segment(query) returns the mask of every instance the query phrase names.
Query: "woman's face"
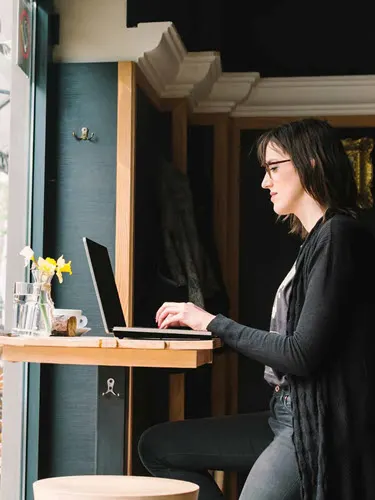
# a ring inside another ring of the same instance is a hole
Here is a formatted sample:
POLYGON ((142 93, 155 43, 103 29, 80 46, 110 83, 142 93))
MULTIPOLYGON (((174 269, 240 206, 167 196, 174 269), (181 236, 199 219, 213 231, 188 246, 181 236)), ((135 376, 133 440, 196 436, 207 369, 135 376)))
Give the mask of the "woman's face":
POLYGON ((284 215, 295 214, 299 212, 299 208, 302 204, 307 194, 303 188, 296 170, 289 156, 280 149, 273 143, 269 143, 266 148, 265 157, 265 168, 266 172, 261 185, 263 189, 269 189, 272 202, 274 206, 274 211, 279 215, 284 215))

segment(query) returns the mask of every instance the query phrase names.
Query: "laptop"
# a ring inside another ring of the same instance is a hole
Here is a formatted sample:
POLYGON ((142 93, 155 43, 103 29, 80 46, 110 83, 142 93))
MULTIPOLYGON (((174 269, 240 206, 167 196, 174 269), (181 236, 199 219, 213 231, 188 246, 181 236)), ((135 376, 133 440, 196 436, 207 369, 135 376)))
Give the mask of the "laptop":
POLYGON ((107 247, 104 246, 84 236, 83 242, 96 295, 103 323, 104 329, 107 334, 113 334, 119 338, 156 339, 183 340, 192 339, 196 340, 205 339, 211 339, 215 336, 210 332, 176 328, 165 329, 145 327, 127 327, 121 304, 107 247))

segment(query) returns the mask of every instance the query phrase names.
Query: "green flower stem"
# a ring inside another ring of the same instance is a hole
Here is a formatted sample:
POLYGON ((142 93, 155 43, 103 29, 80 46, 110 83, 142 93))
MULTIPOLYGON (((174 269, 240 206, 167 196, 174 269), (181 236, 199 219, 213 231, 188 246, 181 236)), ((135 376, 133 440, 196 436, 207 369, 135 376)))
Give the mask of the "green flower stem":
POLYGON ((43 319, 45 327, 45 331, 50 334, 51 334, 52 327, 50 319, 48 312, 50 305, 48 301, 48 294, 50 286, 49 284, 42 284, 40 290, 39 305, 43 319))
POLYGON ((47 312, 46 308, 46 304, 47 303, 43 302, 42 297, 44 296, 44 292, 41 291, 40 298, 40 309, 43 316, 44 323, 46 328, 46 331, 50 333, 51 331, 51 327, 47 312))

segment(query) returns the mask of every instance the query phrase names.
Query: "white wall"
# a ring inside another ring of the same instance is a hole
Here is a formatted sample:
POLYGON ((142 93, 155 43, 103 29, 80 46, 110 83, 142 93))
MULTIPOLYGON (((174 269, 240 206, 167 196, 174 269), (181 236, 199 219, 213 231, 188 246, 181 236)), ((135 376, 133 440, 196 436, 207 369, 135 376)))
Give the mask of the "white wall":
POLYGON ((160 41, 162 35, 171 24, 170 22, 158 23, 143 23, 135 28, 126 28, 126 0, 55 0, 55 10, 60 14, 60 44, 54 49, 54 57, 55 61, 74 62, 135 61, 144 53, 156 47, 160 41))
POLYGON ((13 6, 11 0, 1 0, 0 7, 0 41, 5 40, 10 40, 12 36, 12 24, 13 6))
MULTIPOLYGON (((3 42, 10 41, 12 36, 12 0, 0 0, 0 43, 3 42)), ((8 105, 0 111, 0 150, 8 149, 9 144, 10 124, 10 106, 8 105)), ((10 90, 11 70, 11 64, 4 55, 0 54, 0 88, 3 89, 10 90)), ((0 98, 0 102, 4 100, 5 96, 1 95, 0 98)))

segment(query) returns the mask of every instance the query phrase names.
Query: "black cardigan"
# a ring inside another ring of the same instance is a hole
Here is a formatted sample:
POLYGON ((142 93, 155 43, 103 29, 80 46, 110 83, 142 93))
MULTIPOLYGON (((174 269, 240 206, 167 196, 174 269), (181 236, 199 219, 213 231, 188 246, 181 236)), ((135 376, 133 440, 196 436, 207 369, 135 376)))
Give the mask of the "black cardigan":
POLYGON ((288 313, 287 335, 283 336, 241 325, 221 315, 216 316, 208 325, 208 329, 223 339, 225 343, 247 356, 288 375, 292 400, 294 433, 293 438, 301 480, 301 496, 303 500, 375 500, 375 406, 373 402, 375 395, 375 324, 375 241, 371 233, 350 215, 331 214, 319 220, 302 245, 298 254, 288 313))

